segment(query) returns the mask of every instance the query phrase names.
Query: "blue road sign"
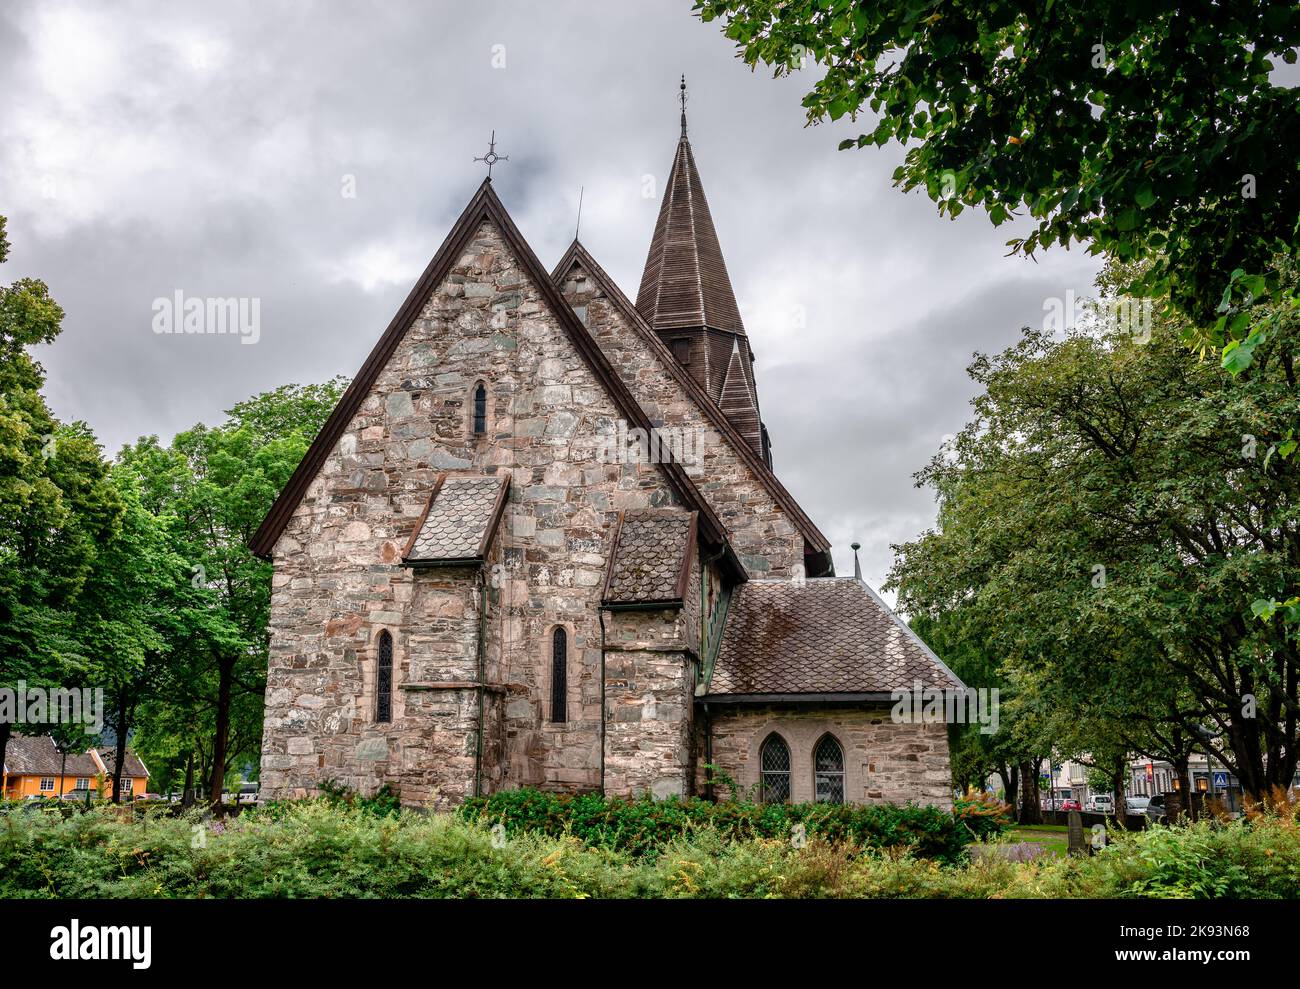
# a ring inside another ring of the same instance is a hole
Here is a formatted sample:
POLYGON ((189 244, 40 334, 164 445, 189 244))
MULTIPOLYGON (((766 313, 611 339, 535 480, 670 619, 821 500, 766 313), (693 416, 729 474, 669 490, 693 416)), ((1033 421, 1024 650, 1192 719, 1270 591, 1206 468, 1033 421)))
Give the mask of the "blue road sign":
POLYGON ((1215 771, 1213 774, 1213 781, 1216 788, 1226 788, 1228 785, 1228 772, 1224 771, 1215 771))

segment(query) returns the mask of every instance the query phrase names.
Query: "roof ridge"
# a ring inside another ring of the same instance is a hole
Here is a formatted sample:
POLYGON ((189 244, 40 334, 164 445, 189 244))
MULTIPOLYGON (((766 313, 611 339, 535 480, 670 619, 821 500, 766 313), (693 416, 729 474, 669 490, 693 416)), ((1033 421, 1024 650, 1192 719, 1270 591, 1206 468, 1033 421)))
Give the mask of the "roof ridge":
POLYGON ((703 388, 676 360, 669 349, 618 285, 576 237, 553 270, 551 277, 557 283, 575 262, 581 262, 598 281, 614 304, 629 321, 634 331, 657 355, 670 374, 688 394, 708 420, 726 437, 776 501, 789 512, 804 538, 814 551, 825 554, 830 548, 831 544, 778 478, 703 388))

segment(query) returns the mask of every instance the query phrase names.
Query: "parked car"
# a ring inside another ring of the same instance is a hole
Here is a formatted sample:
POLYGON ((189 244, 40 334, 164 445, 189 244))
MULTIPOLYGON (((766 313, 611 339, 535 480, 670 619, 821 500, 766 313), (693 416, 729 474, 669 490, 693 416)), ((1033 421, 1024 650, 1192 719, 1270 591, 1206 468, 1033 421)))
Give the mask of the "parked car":
POLYGON ((1059 809, 1063 811, 1082 810, 1082 805, 1078 800, 1071 798, 1066 798, 1060 802, 1059 809))
POLYGON ((256 803, 258 799, 260 788, 260 783, 256 782, 245 782, 240 786, 237 797, 237 803, 256 803))
POLYGON ((1151 796, 1145 809, 1146 816, 1153 822, 1158 822, 1165 819, 1167 812, 1164 794, 1158 794, 1151 796))
POLYGON ((1145 815, 1149 802, 1149 798, 1145 796, 1129 796, 1125 798, 1126 809, 1126 813, 1130 815, 1145 815))
POLYGON ((1113 797, 1109 794, 1094 794, 1089 797, 1088 808, 1091 811, 1103 813, 1111 813, 1114 809, 1113 797))

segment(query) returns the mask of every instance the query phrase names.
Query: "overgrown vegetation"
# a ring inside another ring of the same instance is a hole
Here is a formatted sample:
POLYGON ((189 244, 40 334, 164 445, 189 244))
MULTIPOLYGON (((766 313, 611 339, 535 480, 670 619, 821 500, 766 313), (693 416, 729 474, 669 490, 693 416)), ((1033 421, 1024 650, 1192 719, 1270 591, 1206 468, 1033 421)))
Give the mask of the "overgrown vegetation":
POLYGON ((453 815, 388 814, 373 804, 323 799, 284 804, 221 821, 205 820, 197 810, 178 817, 153 817, 106 805, 75 814, 29 812, 10 804, 0 816, 0 897, 179 898, 212 897, 769 898, 1241 897, 1296 898, 1300 893, 1300 829, 1293 818, 1271 814, 1247 821, 1213 822, 1120 835, 1089 859, 1041 856, 1025 863, 990 854, 957 866, 919 857, 903 847, 876 849, 812 833, 804 847, 784 836, 728 840, 716 827, 702 826, 666 841, 655 855, 588 846, 571 834, 556 836, 521 827, 512 833, 453 815))
POLYGON ((553 837, 573 836, 589 846, 627 853, 637 858, 656 854, 676 840, 690 840, 707 830, 728 843, 758 840, 798 841, 815 838, 837 844, 850 843, 859 848, 904 850, 919 858, 955 863, 963 860, 967 843, 997 833, 1007 821, 989 813, 979 801, 965 801, 961 816, 930 807, 881 805, 764 804, 738 800, 715 803, 696 798, 683 800, 607 799, 595 794, 567 795, 520 788, 470 800, 457 812, 466 821, 504 825, 506 834, 537 833, 553 837))

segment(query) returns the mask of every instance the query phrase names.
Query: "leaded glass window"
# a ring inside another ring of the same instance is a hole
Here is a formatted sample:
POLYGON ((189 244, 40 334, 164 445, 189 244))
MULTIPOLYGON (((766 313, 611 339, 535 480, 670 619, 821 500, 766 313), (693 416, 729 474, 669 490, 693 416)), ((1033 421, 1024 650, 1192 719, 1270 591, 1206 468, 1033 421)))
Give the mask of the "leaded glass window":
POLYGON ((552 644, 551 699, 552 708, 551 721, 557 723, 567 722, 567 634, 564 628, 558 627, 553 631, 552 644))
POLYGON ((788 746, 782 737, 773 733, 764 742, 760 751, 761 795, 762 802, 783 803, 790 799, 790 755, 788 746))
POLYGON ((485 385, 481 382, 476 385, 474 392, 474 409, 473 430, 476 435, 486 433, 487 399, 485 385))
POLYGON ((376 699, 376 714, 375 719, 377 723, 389 723, 392 719, 392 672, 393 650, 391 634, 385 630, 380 633, 377 652, 376 699))
POLYGON ((817 744, 814 751, 815 791, 815 801, 839 804, 844 803, 844 760, 842 748, 836 739, 828 734, 823 736, 817 744))

